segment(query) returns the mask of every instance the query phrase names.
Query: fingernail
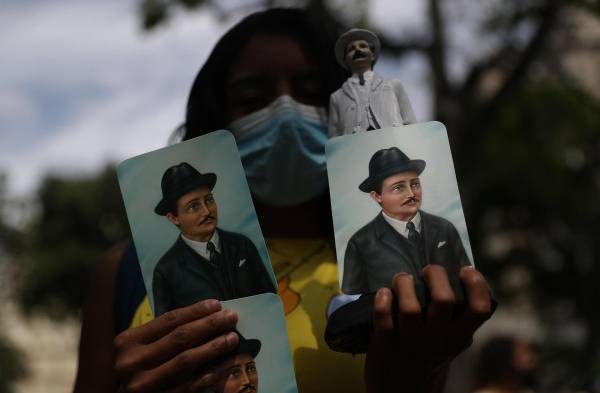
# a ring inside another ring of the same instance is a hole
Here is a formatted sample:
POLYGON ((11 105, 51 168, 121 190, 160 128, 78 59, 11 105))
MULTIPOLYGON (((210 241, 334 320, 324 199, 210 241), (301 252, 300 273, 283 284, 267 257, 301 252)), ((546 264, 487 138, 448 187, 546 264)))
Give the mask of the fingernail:
POLYGON ((214 373, 208 373, 201 377, 201 378, 199 382, 202 384, 211 384, 217 381, 217 375, 214 373))
POLYGON ((376 301, 380 301, 384 299, 385 298, 387 294, 387 290, 384 288, 380 288, 376 293, 376 301))
POLYGON ((227 334, 225 337, 226 340, 228 345, 233 346, 237 344, 238 340, 238 336, 237 334, 232 332, 232 333, 227 334))
POLYGON ((220 303, 218 300, 214 299, 210 299, 205 301, 207 302, 205 303, 207 308, 212 311, 212 310, 216 310, 220 307, 220 303))
POLYGON ((237 314, 233 311, 228 309, 224 311, 224 320, 228 323, 233 323, 235 322, 237 318, 237 314))
POLYGON ((403 276, 401 277, 406 277, 412 279, 413 277, 412 275, 406 272, 399 272, 393 275, 392 282, 396 280, 397 278, 403 276))

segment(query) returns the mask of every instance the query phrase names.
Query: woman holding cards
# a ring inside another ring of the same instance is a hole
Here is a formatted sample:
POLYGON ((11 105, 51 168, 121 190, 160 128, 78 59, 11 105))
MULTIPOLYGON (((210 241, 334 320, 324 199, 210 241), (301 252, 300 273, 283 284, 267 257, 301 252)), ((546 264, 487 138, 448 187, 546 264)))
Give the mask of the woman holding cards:
MULTIPOLYGON (((273 9, 249 16, 227 33, 216 46, 192 86, 186 114, 186 139, 224 128, 230 129, 235 136, 272 261, 285 311, 299 392, 338 392, 442 391, 449 361, 470 344, 474 332, 491 314, 491 305, 488 286, 481 274, 472 268, 462 268, 460 277, 466 289, 468 304, 459 318, 452 319, 454 296, 444 269, 438 266, 427 266, 422 273, 433 298, 425 316, 415 295, 413 277, 407 274, 396 275, 388 288, 380 289, 375 298, 373 317, 374 332, 366 358, 331 352, 323 342, 328 303, 338 292, 336 261, 331 246, 331 222, 324 153, 327 129, 325 113, 330 94, 339 88, 344 78, 333 58, 333 38, 302 10, 273 9), (392 290, 399 298, 397 306, 392 306, 392 290)), ((213 362, 237 348, 239 338, 233 331, 237 321, 236 313, 222 309, 218 301, 208 300, 166 314, 148 323, 139 300, 129 315, 130 327, 116 336, 114 350, 111 345, 116 323, 114 308, 127 301, 124 286, 138 286, 119 277, 125 265, 136 266, 135 253, 130 251, 124 259, 122 250, 113 252, 98 270, 84 315, 78 376, 75 391, 112 391, 118 384, 124 391, 139 392, 167 391, 172 392, 196 391, 214 385, 221 378, 220 369, 213 362)))

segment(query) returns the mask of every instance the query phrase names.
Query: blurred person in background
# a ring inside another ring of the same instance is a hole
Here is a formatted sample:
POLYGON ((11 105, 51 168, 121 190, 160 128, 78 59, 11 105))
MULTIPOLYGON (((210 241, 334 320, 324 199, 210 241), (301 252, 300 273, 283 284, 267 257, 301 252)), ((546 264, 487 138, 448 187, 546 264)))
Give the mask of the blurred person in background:
POLYGON ((475 393, 521 393, 532 392, 536 382, 537 356, 531 344, 516 337, 500 336, 491 339, 485 343, 480 352, 476 368, 475 381, 476 388, 475 393))
MULTIPOLYGON (((261 227, 266 238, 284 307, 299 392, 338 392, 442 391, 450 359, 470 345, 473 333, 490 316, 491 307, 488 284, 474 268, 462 268, 460 277, 466 288, 468 305, 458 316, 452 318, 454 297, 444 269, 439 266, 427 266, 422 273, 432 295, 431 305, 423 315, 416 297, 412 275, 396 275, 388 288, 380 289, 375 299, 373 319, 374 332, 366 358, 336 353, 328 349, 323 339, 328 303, 339 294, 337 266, 332 244, 331 216, 325 165, 324 145, 327 139, 326 107, 331 93, 339 88, 344 78, 332 55, 334 36, 300 9, 271 9, 248 16, 223 36, 196 77, 188 100, 184 140, 224 128, 231 130, 236 139, 261 227), (400 299, 396 308, 392 307, 392 289, 400 299)), ((131 392, 188 391, 214 385, 218 380, 219 368, 205 368, 211 361, 234 351, 240 338, 234 333, 237 315, 214 300, 206 300, 153 319, 133 244, 110 251, 95 274, 83 317, 78 374, 75 387, 76 392, 108 392, 120 388, 131 392)))

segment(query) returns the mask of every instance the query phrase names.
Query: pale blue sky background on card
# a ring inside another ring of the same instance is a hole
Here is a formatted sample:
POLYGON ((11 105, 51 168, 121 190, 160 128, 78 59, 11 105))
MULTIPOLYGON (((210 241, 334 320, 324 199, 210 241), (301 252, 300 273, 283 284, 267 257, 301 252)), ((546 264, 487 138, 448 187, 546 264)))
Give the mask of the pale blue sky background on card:
POLYGON ((228 308, 236 311, 240 317, 237 326, 238 331, 247 339, 255 338, 260 340, 262 344, 261 349, 255 360, 257 365, 259 379, 258 392, 297 393, 292 360, 284 317, 284 311, 279 297, 274 294, 266 293, 259 295, 223 302, 223 308, 228 308))
POLYGON ((188 163, 202 173, 211 172, 217 174, 217 181, 213 190, 218 210, 218 228, 246 235, 255 244, 262 259, 275 282, 265 243, 261 232, 235 142, 230 132, 221 130, 185 142, 128 159, 120 164, 117 169, 119 181, 132 233, 149 298, 153 300, 151 283, 154 268, 159 259, 171 246, 179 234, 179 230, 164 217, 154 213, 154 208, 162 198, 161 181, 163 174, 168 167, 184 162, 188 163))
POLYGON ((374 218, 381 210, 378 204, 371 199, 370 195, 359 190, 358 185, 368 177, 368 163, 373 154, 378 150, 395 146, 404 152, 410 159, 422 159, 426 161, 426 166, 420 177, 423 191, 422 210, 445 218, 452 222, 459 232, 469 258, 473 261, 472 253, 463 212, 452 158, 446 130, 443 124, 438 122, 425 122, 398 128, 392 128, 340 137, 331 139, 326 146, 328 171, 340 282, 343 275, 343 260, 348 240, 355 232, 374 218))

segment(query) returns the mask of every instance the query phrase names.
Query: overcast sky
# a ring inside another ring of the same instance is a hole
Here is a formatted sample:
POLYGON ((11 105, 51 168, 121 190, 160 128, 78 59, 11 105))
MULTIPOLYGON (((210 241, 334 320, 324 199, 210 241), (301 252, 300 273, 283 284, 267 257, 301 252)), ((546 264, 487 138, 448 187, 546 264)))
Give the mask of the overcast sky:
MULTIPOLYGON (((0 9, 0 169, 9 175, 9 191, 14 195, 29 195, 48 171, 69 174, 92 173, 111 160, 116 162, 164 146, 170 132, 182 121, 188 92, 196 73, 217 40, 242 15, 221 23, 207 10, 177 14, 168 24, 148 33, 141 30, 136 8, 138 1, 108 0, 103 1, 65 0, 45 1, 2 1, 0 9)), ((412 55, 398 63, 385 58, 376 66, 379 73, 402 80, 411 98, 418 120, 430 120, 430 104, 426 68, 422 59, 412 55)), ((425 24, 424 2, 417 0, 380 0, 370 2, 369 15, 373 23, 391 34, 402 34, 425 24)))

